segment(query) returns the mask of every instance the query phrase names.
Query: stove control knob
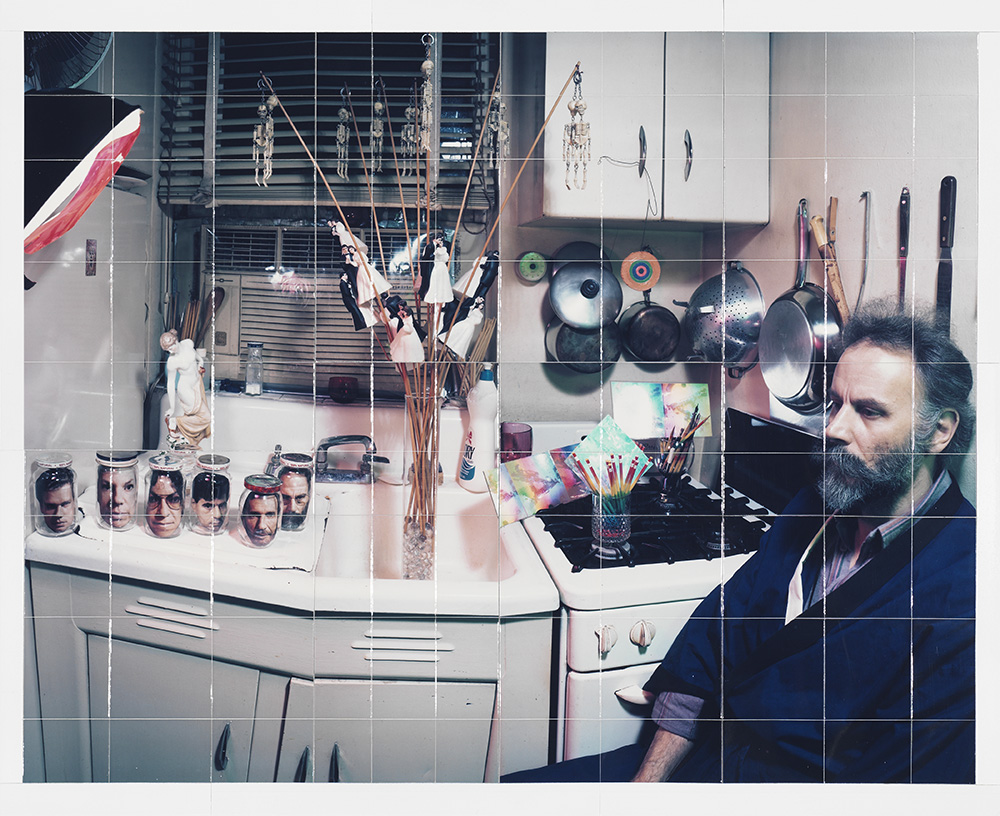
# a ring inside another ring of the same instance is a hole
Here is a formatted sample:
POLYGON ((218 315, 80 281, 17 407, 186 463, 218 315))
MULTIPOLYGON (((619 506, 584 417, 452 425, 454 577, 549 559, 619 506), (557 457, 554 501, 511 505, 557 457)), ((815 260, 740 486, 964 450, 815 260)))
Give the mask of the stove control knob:
POLYGON ((599 642, 599 652, 602 657, 609 653, 617 641, 618 637, 615 627, 609 624, 602 626, 595 631, 599 642))
POLYGON ((647 620, 640 620, 631 627, 630 634, 630 640, 636 645, 641 648, 647 647, 654 639, 656 632, 654 624, 647 620))

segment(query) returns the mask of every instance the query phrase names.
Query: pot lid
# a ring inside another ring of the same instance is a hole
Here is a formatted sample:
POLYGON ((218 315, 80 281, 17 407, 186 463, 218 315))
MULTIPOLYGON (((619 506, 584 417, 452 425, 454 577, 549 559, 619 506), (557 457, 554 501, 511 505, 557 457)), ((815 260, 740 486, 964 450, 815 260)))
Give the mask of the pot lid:
POLYGON ((623 295, 621 286, 613 274, 601 264, 591 261, 576 261, 564 264, 553 276, 549 291, 549 297, 552 307, 559 319, 568 325, 578 329, 591 330, 613 322, 617 318, 623 304, 623 295))

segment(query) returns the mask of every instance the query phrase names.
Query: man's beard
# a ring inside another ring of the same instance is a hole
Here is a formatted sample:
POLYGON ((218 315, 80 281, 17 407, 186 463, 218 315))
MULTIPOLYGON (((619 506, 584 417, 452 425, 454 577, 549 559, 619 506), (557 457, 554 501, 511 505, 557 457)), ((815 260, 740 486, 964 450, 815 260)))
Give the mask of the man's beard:
POLYGON ((863 510, 874 515, 890 514, 911 486, 915 467, 914 459, 926 453, 919 441, 914 450, 908 445, 875 453, 873 463, 869 466, 858 456, 848 453, 843 443, 832 444, 828 442, 825 452, 820 442, 814 449, 811 460, 821 469, 816 483, 828 513, 854 514, 863 510))
POLYGON ((306 512, 298 513, 290 511, 284 511, 282 517, 281 528, 286 531, 291 530, 297 530, 304 522, 306 516, 306 512))

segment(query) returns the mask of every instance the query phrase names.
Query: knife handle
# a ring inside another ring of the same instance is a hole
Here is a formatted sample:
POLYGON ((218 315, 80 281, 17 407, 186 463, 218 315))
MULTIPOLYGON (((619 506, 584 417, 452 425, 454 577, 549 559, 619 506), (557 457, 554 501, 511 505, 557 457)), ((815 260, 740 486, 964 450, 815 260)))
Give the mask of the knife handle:
POLYGON ((828 227, 829 243, 834 244, 836 240, 836 230, 838 203, 838 197, 831 197, 830 201, 828 219, 828 227))
POLYGON ((940 215, 941 219, 940 230, 940 248, 953 248, 954 240, 954 223, 956 211, 956 201, 957 181, 954 176, 947 176, 942 179, 940 189, 940 215))
POLYGON ((815 215, 809 220, 812 232, 824 262, 829 288, 829 293, 835 304, 839 314, 842 326, 846 324, 850 315, 843 287, 835 252, 827 237, 823 216, 815 215))
POLYGON ((910 208, 910 193, 909 188, 904 186, 901 193, 899 205, 899 254, 900 258, 904 258, 908 255, 909 232, 910 208))

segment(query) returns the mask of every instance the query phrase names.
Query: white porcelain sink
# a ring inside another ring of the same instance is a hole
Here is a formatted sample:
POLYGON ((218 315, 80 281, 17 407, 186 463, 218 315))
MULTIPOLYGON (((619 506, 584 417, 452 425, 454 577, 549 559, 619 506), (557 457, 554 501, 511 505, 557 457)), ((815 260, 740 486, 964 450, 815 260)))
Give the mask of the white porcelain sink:
MULTIPOLYGON (((407 487, 380 483, 372 485, 356 484, 316 483, 317 510, 327 514, 327 523, 315 572, 318 577, 402 580, 402 544, 407 487)), ((489 494, 472 494, 451 482, 439 489, 435 554, 435 574, 438 581, 498 582, 512 577, 516 569, 503 544, 497 516, 489 494)))

